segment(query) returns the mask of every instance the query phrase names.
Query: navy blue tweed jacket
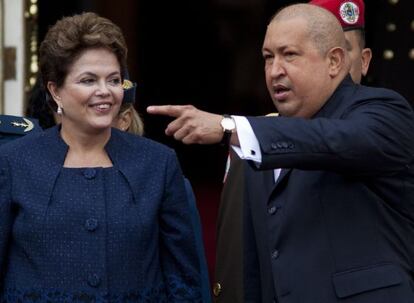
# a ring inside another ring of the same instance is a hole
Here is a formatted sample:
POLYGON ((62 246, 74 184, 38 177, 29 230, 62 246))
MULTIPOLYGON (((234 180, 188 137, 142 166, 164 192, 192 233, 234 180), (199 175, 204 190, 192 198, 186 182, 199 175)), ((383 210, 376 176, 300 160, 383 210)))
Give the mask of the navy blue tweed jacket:
POLYGON ((58 126, 41 133, 33 134, 0 147, 0 303, 33 302, 201 302, 199 266, 184 183, 177 159, 173 151, 150 140, 112 129, 111 137, 105 148, 113 163, 113 168, 64 168, 63 164, 68 148, 60 136, 58 126))

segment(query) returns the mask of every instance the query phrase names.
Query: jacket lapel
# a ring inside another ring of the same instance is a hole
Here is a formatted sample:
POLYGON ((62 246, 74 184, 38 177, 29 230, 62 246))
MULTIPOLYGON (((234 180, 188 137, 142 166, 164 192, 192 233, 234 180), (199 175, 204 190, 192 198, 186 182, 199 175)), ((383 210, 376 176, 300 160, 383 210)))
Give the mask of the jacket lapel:
POLYGON ((112 128, 111 132, 111 136, 105 148, 113 164, 113 166, 117 168, 126 179, 130 187, 134 197, 134 203, 138 203, 138 201, 145 203, 146 196, 141 194, 146 191, 146 184, 142 177, 146 175, 151 171, 151 167, 146 162, 140 161, 140 158, 145 158, 147 152, 145 145, 141 144, 141 148, 139 151, 139 156, 134 150, 134 148, 129 141, 125 139, 124 135, 129 135, 127 134, 122 134, 122 132, 116 129, 112 128))
POLYGON ((271 193, 275 185, 274 176, 274 170, 264 170, 261 175, 263 179, 262 182, 266 195, 267 197, 271 193))
POLYGON ((60 126, 56 126, 43 132, 38 140, 39 144, 32 145, 31 155, 35 155, 36 159, 30 159, 30 161, 36 165, 36 170, 30 170, 32 176, 31 180, 41 180, 41 182, 37 182, 37 187, 29 189, 32 191, 36 191, 39 197, 43 197, 42 205, 49 205, 55 183, 63 165, 68 149, 68 147, 60 136, 60 126))
MULTIPOLYGON (((333 113, 340 112, 340 108, 344 106, 345 102, 341 102, 343 98, 342 94, 345 94, 338 87, 334 93, 328 101, 322 108, 315 116, 314 118, 320 117, 333 116, 333 113), (341 92, 340 97, 338 94, 341 92)), ((280 173, 279 177, 272 187, 272 189, 267 193, 269 193, 268 197, 268 201, 270 201, 272 195, 286 183, 289 176, 293 168, 283 168, 280 173)), ((346 86, 355 88, 355 84, 352 81, 350 74, 343 79, 340 85, 340 87, 346 86)))
POLYGON ((268 197, 268 202, 270 201, 273 194, 279 189, 283 187, 283 183, 284 185, 287 181, 292 169, 289 169, 286 168, 282 169, 278 178, 274 184, 269 192, 268 197))
POLYGON ((290 168, 283 168, 283 170, 282 168, 279 176, 274 185, 273 189, 280 185, 283 181, 284 179, 288 177, 292 169, 290 168))

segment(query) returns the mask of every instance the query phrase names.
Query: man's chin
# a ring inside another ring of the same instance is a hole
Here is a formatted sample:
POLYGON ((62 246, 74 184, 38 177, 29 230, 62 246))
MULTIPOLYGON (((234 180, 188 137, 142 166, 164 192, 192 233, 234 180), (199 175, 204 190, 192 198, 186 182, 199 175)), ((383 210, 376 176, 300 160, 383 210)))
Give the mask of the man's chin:
POLYGON ((287 117, 291 117, 295 115, 296 111, 290 104, 286 101, 281 102, 277 100, 273 100, 273 102, 280 116, 287 117))

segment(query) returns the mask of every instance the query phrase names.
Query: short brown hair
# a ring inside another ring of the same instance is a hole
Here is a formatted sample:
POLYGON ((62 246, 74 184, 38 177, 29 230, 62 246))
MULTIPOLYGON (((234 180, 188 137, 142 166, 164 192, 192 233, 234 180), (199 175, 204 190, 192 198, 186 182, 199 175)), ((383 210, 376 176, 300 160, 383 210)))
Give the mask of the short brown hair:
POLYGON ((44 86, 50 81, 55 82, 58 87, 62 86, 72 63, 87 49, 98 48, 105 48, 112 52, 117 58, 120 65, 122 78, 126 69, 127 47, 121 29, 111 21, 96 14, 90 12, 62 18, 53 26, 49 30, 39 48, 40 68, 44 86))

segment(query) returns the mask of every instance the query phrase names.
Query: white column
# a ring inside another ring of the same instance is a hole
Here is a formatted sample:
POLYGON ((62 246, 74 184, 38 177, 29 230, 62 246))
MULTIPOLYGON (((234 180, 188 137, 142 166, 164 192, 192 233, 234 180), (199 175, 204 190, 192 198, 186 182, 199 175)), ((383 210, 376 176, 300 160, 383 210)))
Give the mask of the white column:
POLYGON ((4 114, 15 115, 23 115, 24 91, 24 81, 25 77, 24 60, 25 45, 24 32, 24 0, 4 0, 4 12, 3 10, 4 26, 3 30, 4 36, 4 47, 16 47, 16 79, 12 80, 6 80, 4 83, 4 114))

